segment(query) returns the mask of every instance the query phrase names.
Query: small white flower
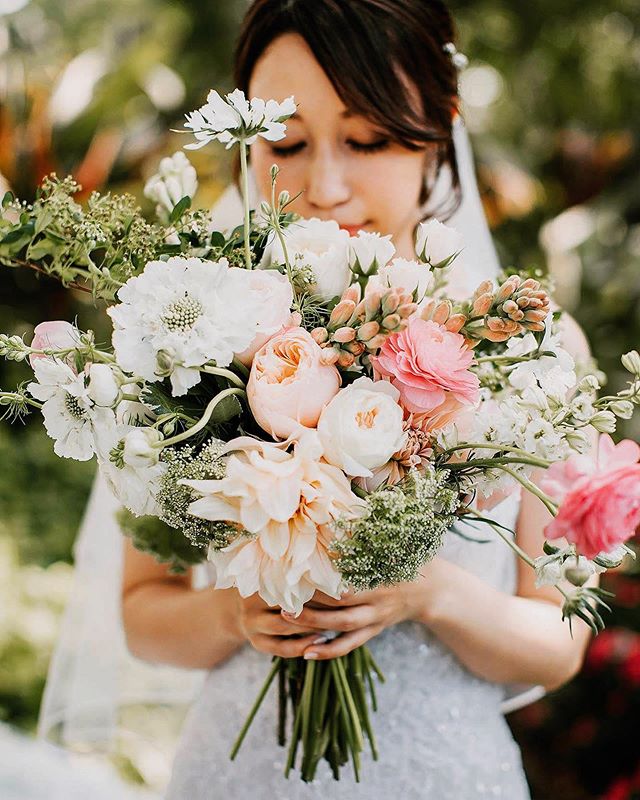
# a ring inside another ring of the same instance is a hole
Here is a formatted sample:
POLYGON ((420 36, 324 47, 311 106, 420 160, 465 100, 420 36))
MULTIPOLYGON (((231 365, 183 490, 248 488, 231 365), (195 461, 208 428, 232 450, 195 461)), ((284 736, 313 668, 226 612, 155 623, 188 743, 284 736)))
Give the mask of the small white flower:
POLYGON ((142 427, 132 429, 124 438, 123 441, 123 459, 125 464, 137 468, 153 466, 159 462, 161 450, 158 444, 162 441, 163 437, 159 431, 153 428, 142 427))
POLYGON ((285 137, 286 131, 285 121, 295 113, 296 105, 293 96, 280 103, 273 100, 265 101, 255 97, 249 102, 241 90, 237 89, 223 98, 215 89, 209 92, 206 104, 199 109, 186 115, 185 128, 192 130, 197 141, 196 143, 185 145, 185 149, 199 149, 213 140, 217 140, 227 145, 227 149, 237 142, 244 141, 248 145, 253 144, 260 135, 269 141, 277 141, 285 137))
POLYGON ((375 288, 400 288, 409 293, 416 293, 417 303, 421 302, 430 290, 433 284, 433 274, 425 264, 417 261, 400 258, 396 258, 391 262, 379 270, 375 284, 375 288))
POLYGON ((463 237, 453 228, 442 223, 435 219, 431 219, 427 222, 420 223, 416 236, 416 254, 423 262, 428 263, 433 269, 441 269, 449 266, 461 251, 463 247, 463 237))
POLYGON ((193 198, 198 188, 197 174, 195 169, 182 151, 178 151, 171 156, 163 158, 160 162, 157 173, 151 176, 146 183, 144 189, 144 195, 157 204, 156 211, 159 217, 167 219, 175 206, 183 197, 187 196, 193 198))
MULTIPOLYGON (((300 220, 289 225, 284 231, 284 238, 290 263, 300 266, 307 266, 311 268, 315 277, 314 292, 323 300, 328 301, 342 294, 351 282, 351 272, 349 266, 349 233, 341 229, 335 221, 323 221, 317 218, 312 218, 307 220, 300 220)), ((261 266, 284 263, 284 253, 279 239, 275 236, 266 250, 261 266)))
POLYGON ((183 395, 200 381, 199 367, 211 361, 222 367, 229 365, 235 354, 246 349, 254 338, 262 312, 260 295, 249 291, 251 273, 243 269, 229 267, 226 258, 214 263, 195 258, 173 257, 166 261, 150 261, 141 274, 130 279, 118 292, 119 304, 107 310, 114 323, 113 343, 118 364, 124 371, 139 375, 151 382, 157 381, 159 376, 170 375, 173 396, 183 395), (159 355, 164 363, 159 365, 159 355))
POLYGON ((552 586, 557 584, 562 580, 563 576, 561 561, 554 555, 549 556, 541 556, 535 559, 534 564, 534 569, 536 577, 535 584, 536 588, 540 588, 544 586, 552 586))
POLYGON ((116 403, 120 395, 120 385, 111 366, 107 364, 98 364, 92 363, 89 367, 88 395, 96 406, 113 407, 116 403))
POLYGON ((323 410, 317 428, 324 451, 324 458, 330 463, 343 469, 346 474, 353 477, 371 477, 373 470, 387 463, 393 454, 404 446, 407 436, 403 428, 403 413, 398 401, 400 395, 397 389, 384 380, 375 382, 367 377, 360 377, 336 395, 323 410))
POLYGON ((44 425, 48 435, 55 441, 54 450, 57 456, 83 461, 90 460, 99 448, 99 443, 115 429, 115 415, 111 409, 94 405, 89 395, 85 374, 76 375, 66 364, 54 359, 38 359, 33 366, 37 382, 30 383, 27 388, 31 395, 44 403, 42 410, 44 425))
POLYGON ((542 418, 538 418, 531 421, 527 426, 524 438, 525 450, 533 455, 543 458, 552 458, 562 444, 562 438, 550 422, 542 418))
POLYGON ((391 241, 391 236, 382 236, 376 232, 359 231, 358 235, 350 238, 349 247, 349 264, 353 273, 357 275, 367 275, 374 274, 387 264, 395 252, 395 247, 391 241))
MULTIPOLYGON (((517 364, 509 373, 509 382, 514 388, 522 390, 529 387, 538 386, 549 396, 564 401, 569 390, 575 387, 577 380, 575 370, 575 362, 569 353, 558 345, 556 337, 547 337, 545 333, 545 339, 540 346, 541 352, 551 352, 555 355, 543 356, 517 364)), ((523 356, 535 352, 538 348, 538 343, 531 332, 522 337, 514 337, 507 342, 506 356, 523 356)))

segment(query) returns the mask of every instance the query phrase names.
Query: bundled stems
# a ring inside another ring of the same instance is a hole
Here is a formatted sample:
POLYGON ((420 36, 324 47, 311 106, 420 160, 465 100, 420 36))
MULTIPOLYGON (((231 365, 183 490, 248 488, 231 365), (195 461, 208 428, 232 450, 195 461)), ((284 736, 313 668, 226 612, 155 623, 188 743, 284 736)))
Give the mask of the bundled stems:
POLYGON ((283 746, 286 734, 287 705, 291 705, 292 712, 291 737, 289 742, 284 773, 287 778, 296 764, 299 748, 301 748, 300 771, 303 782, 314 780, 319 762, 323 758, 328 762, 335 779, 339 779, 341 767, 351 760, 357 782, 360 774, 360 759, 366 735, 373 758, 377 761, 378 753, 368 706, 367 688, 371 699, 372 708, 376 711, 376 703, 373 673, 383 682, 384 678, 367 647, 363 645, 345 656, 325 661, 275 658, 266 680, 233 746, 230 758, 235 758, 251 724, 273 681, 278 673, 278 740, 283 746))

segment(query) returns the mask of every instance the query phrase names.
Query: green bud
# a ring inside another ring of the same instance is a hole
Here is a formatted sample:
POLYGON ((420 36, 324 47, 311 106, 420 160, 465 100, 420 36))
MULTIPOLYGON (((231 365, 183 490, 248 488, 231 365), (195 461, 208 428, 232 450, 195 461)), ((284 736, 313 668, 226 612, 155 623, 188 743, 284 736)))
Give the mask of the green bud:
POLYGON ((565 437, 571 448, 578 453, 585 453, 589 448, 589 438, 584 431, 578 430, 572 430, 567 433, 565 437))
POLYGON ((565 567, 564 574, 565 579, 574 586, 579 587, 583 586, 586 581, 590 578, 592 571, 585 567, 574 566, 572 567, 565 567))

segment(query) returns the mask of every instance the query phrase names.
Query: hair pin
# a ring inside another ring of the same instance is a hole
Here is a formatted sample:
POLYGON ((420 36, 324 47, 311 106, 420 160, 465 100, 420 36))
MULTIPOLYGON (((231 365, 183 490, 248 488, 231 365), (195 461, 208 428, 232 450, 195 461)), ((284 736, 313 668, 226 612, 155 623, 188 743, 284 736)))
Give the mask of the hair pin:
POLYGON ((443 45, 443 50, 449 54, 453 64, 456 69, 461 70, 467 67, 469 62, 467 56, 457 50, 456 45, 452 42, 448 42, 443 45))

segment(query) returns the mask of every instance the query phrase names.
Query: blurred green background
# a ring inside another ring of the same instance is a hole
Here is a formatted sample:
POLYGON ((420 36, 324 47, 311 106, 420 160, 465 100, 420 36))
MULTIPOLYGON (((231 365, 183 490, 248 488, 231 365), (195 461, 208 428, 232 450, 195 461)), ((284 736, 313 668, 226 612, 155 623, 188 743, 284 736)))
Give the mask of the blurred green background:
MULTIPOLYGON (((534 0, 518 5, 500 0, 451 1, 459 31, 459 47, 471 60, 460 80, 466 119, 472 134, 485 207, 504 264, 535 265, 548 269, 556 281, 556 296, 582 323, 595 355, 616 390, 624 380, 616 356, 640 344, 640 7, 638 0, 534 0)), ((130 191, 141 198, 142 185, 159 160, 183 144, 169 129, 178 126, 184 112, 200 106, 210 87, 229 90, 233 41, 246 1, 202 2, 194 0, 30 0, 0 0, 0 180, 22 199, 32 200, 38 183, 47 172, 73 173, 88 194, 91 190, 130 191)), ((72 545, 92 478, 91 466, 56 459, 37 418, 22 428, 0 424, 0 719, 31 732, 34 727, 48 660, 71 579, 72 545)), ((640 748, 636 734, 640 699, 640 585, 635 574, 615 574, 609 579, 618 595, 608 630, 593 643, 583 673, 567 687, 509 719, 523 749, 535 800, 621 800, 640 796, 640 748)), ((29 273, 0 268, 0 331, 28 335, 39 320, 78 318, 81 327, 104 328, 104 319, 83 299, 29 273)), ((210 206, 229 179, 230 165, 223 149, 190 154, 201 179, 195 206, 210 206)), ((0 364, 0 386, 7 388, 28 377, 25 366, 0 364)), ((639 438, 640 430, 633 423, 620 432, 639 438)), ((144 770, 133 764, 135 772, 144 780, 144 770)))

